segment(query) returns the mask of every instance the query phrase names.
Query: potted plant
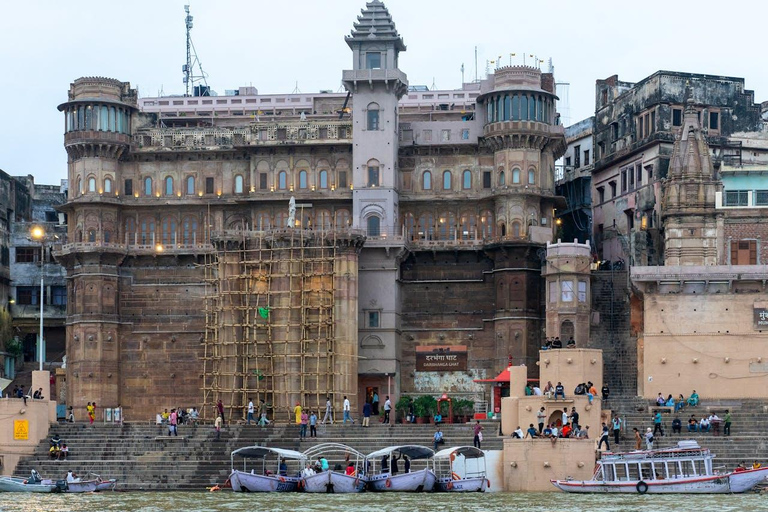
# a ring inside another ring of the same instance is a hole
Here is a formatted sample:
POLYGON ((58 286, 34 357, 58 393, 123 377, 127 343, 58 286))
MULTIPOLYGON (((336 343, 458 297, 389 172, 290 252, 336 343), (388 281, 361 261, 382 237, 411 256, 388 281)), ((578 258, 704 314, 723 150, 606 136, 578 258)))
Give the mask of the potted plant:
POLYGON ((417 417, 417 423, 428 423, 435 414, 437 403, 435 398, 429 395, 423 395, 414 400, 414 412, 417 417))
POLYGON ((404 422, 406 417, 408 413, 409 406, 411 402, 412 398, 406 395, 402 395, 398 400, 395 405, 396 417, 400 422, 404 422))
POLYGON ((460 399, 454 402, 454 409, 455 413, 460 419, 460 421, 465 423, 469 421, 474 411, 474 401, 465 399, 460 399))

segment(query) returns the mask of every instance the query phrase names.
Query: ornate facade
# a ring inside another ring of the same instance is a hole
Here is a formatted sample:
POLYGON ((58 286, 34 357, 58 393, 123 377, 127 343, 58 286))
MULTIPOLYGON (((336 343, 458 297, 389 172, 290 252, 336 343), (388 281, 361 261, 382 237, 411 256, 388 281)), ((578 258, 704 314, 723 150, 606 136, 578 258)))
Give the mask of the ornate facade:
MULTIPOLYGON (((328 375, 347 374, 341 383, 270 384, 277 417, 285 419, 294 400, 316 407, 327 392, 340 407, 342 393, 351 396, 354 406, 377 391, 381 397, 408 392, 483 394, 472 379, 497 373, 510 356, 533 369, 545 328, 541 268, 547 242, 553 239, 556 210, 564 205, 554 190, 554 163, 566 149, 557 111, 553 76, 533 67, 501 67, 484 80, 453 90, 411 90, 397 58, 406 48, 383 2, 369 1, 346 41, 352 52, 352 67, 341 74, 348 93, 260 95, 247 87, 237 96, 138 98, 128 83, 104 78, 80 78, 71 85, 68 101, 58 107, 64 113, 71 194, 65 209, 69 214, 69 240, 57 253, 69 274, 67 350, 68 400, 80 414, 87 400, 108 406, 122 405, 132 417, 152 417, 160 405, 203 405, 210 415, 213 401, 222 397, 232 417, 241 415, 249 394, 278 375, 244 365, 244 353, 231 354, 230 383, 216 387, 207 379, 212 365, 228 340, 249 351, 248 342, 274 352, 320 350, 303 342, 302 320, 294 321, 304 299, 275 306, 267 321, 282 324, 288 335, 272 335, 254 320, 238 321, 232 314, 253 316, 265 296, 243 276, 264 267, 265 253, 249 252, 265 240, 273 258, 279 240, 309 240, 315 249, 335 239, 334 280, 343 277, 332 297, 335 332, 324 337, 338 346, 345 362, 323 359, 328 375), (418 371, 417 351, 448 346, 467 351, 466 372, 418 371), (239 299, 253 301, 219 308, 223 315, 212 322, 211 295, 221 298, 229 288, 224 275, 240 275, 239 299), (228 268, 222 259, 222 242, 241 259, 228 268), (289 198, 296 200, 296 214, 289 226, 289 198)), ((305 280, 309 271, 293 272, 289 264, 271 293, 296 286, 291 276, 305 280)), ((315 372, 298 363, 285 366, 281 374, 315 372)))

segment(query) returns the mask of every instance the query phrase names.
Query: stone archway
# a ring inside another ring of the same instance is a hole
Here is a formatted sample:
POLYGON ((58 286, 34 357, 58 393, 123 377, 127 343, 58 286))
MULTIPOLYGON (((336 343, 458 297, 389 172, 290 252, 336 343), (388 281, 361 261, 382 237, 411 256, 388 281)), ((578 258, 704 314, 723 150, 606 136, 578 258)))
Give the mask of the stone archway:
POLYGON ((574 323, 570 320, 564 320, 561 324, 560 329, 560 333, 559 337, 563 343, 575 335, 574 328, 574 323))

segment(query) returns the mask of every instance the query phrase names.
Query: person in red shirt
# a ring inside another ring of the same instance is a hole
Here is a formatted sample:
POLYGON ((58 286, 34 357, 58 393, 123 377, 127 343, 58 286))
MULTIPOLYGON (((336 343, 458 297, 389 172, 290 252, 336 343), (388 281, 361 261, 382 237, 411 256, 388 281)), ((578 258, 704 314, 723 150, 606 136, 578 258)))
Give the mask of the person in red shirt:
POLYGON ((561 432, 561 437, 565 438, 569 437, 572 430, 572 427, 567 423, 562 427, 561 432))
POLYGON ((351 476, 355 476, 356 472, 356 470, 354 464, 350 462, 347 466, 345 472, 346 475, 351 476))

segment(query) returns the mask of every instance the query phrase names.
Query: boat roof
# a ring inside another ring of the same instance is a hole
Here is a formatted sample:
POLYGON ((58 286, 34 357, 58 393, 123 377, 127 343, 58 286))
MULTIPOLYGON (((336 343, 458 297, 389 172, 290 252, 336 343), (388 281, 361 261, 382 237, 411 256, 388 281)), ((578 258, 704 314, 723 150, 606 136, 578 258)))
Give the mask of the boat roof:
POLYGON ((313 459, 325 453, 348 453, 356 456, 359 458, 365 457, 362 453, 347 445, 340 443, 322 443, 311 447, 304 451, 304 455, 309 459, 313 459))
POLYGON ((465 458, 470 459, 482 458, 486 455, 482 450, 472 446, 460 446, 456 447, 451 447, 443 449, 434 454, 434 458, 446 458, 453 454, 463 455, 465 458))
POLYGON ((401 446, 393 446, 381 449, 367 455, 367 458, 377 458, 385 455, 389 455, 393 452, 398 452, 402 455, 406 455, 413 460, 417 459, 430 458, 434 456, 435 452, 430 448, 418 445, 403 445, 401 446))
POLYGON ((605 452, 599 462, 606 462, 624 460, 630 459, 634 460, 641 459, 655 459, 674 458, 698 456, 712 456, 709 449, 700 447, 695 440, 687 440, 683 441, 679 441, 677 446, 662 449, 641 451, 643 450, 619 453, 605 452))
POLYGON ((231 453, 232 458, 236 455, 245 458, 264 458, 271 454, 275 454, 282 458, 299 460, 306 459, 306 455, 298 451, 261 446, 252 446, 248 447, 245 447, 235 450, 231 453))

